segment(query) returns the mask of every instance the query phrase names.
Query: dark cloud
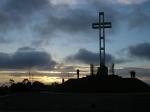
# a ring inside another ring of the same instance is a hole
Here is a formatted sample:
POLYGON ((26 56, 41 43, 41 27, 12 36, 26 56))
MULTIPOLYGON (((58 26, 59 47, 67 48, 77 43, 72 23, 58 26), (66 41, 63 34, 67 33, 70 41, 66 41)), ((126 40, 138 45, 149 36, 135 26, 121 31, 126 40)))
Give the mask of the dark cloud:
POLYGON ((48 0, 21 0, 22 1, 18 0, 7 0, 7 2, 3 5, 4 6, 0 8, 1 9, 0 14, 0 18, 1 28, 5 28, 5 27, 9 28, 12 24, 14 26, 12 27, 17 27, 21 25, 21 24, 25 25, 25 23, 31 22, 29 21, 28 21, 31 15, 32 17, 33 13, 35 13, 40 11, 45 8, 48 4, 49 3, 48 0))
POLYGON ((113 29, 108 31, 111 32, 111 33, 117 31, 117 33, 121 25, 127 22, 129 26, 129 28, 139 28, 141 29, 146 26, 150 28, 150 17, 149 13, 150 9, 148 4, 150 4, 149 0, 140 4, 134 4, 128 5, 118 4, 112 3, 114 2, 107 3, 103 0, 95 0, 89 1, 91 0, 84 0, 87 2, 84 4, 80 4, 73 6, 65 5, 61 4, 57 5, 53 5, 50 1, 51 0, 6 0, 2 0, 0 3, 4 4, 0 6, 0 31, 2 32, 12 30, 18 28, 18 29, 23 28, 28 25, 28 28, 31 29, 31 34, 32 32, 34 36, 32 37, 34 42, 32 43, 41 43, 47 39, 50 39, 57 36, 54 35, 62 32, 70 36, 76 34, 78 38, 82 36, 83 39, 92 38, 95 32, 93 32, 91 26, 92 22, 94 22, 98 21, 98 12, 100 11, 104 11, 106 15, 106 21, 111 21, 112 23, 113 29), (29 26, 33 24, 31 23, 35 24, 33 26, 29 26), (34 21, 38 20, 38 22, 34 21), (45 37, 46 39, 43 39, 45 37))
POLYGON ((17 50, 20 52, 29 52, 27 51, 31 52, 29 51, 35 51, 37 49, 29 47, 25 46, 27 47, 22 47, 17 50))
MULTIPOLYGON (((77 53, 73 55, 67 56, 65 60, 67 61, 65 62, 75 62, 80 63, 91 64, 91 63, 95 64, 99 64, 99 53, 92 52, 85 49, 80 49, 77 53)), ((125 58, 116 58, 112 55, 110 54, 106 54, 106 63, 109 64, 116 63, 114 64, 119 64, 129 62, 133 61, 125 58)))
MULTIPOLYGON (((65 61, 76 62, 88 64, 92 64, 90 63, 97 64, 99 63, 99 53, 95 53, 87 50, 85 49, 80 49, 77 53, 71 56, 69 56, 65 59, 67 60, 65 61)), ((112 62, 116 59, 111 55, 109 54, 106 54, 106 57, 107 63, 114 63, 112 62)))
POLYGON ((4 53, 0 53, 0 67, 5 68, 9 67, 7 68, 9 68, 12 63, 11 60, 11 56, 8 54, 4 53))
POLYGON ((144 28, 150 28, 150 15, 149 10, 150 12, 150 7, 147 5, 150 5, 150 1, 147 1, 141 4, 133 5, 133 10, 129 13, 127 17, 128 21, 129 28, 140 29, 140 30, 144 29, 145 30, 144 28))
MULTIPOLYGON (((35 14, 39 14, 38 15, 42 14, 41 12, 48 7, 50 8, 51 6, 49 0, 4 0, 6 1, 2 0, 0 2, 0 32, 3 36, 4 35, 11 33, 9 32, 14 30, 18 31, 22 29, 23 29, 24 32, 26 27, 28 27, 28 29, 31 29, 31 26, 33 22, 35 19, 35 14)), ((34 31, 30 31, 33 33, 34 33, 34 31)), ((12 40, 12 39, 6 39, 8 40, 12 40)), ((7 37, 5 37, 4 40, 6 40, 5 38, 7 37)), ((15 38, 13 38, 14 41, 15 38)), ((1 36, 0 39, 1 41, 1 36)), ((38 19, 37 17, 36 19, 38 19)))
POLYGON ((63 5, 56 6, 52 9, 55 10, 56 14, 51 14, 50 12, 50 15, 46 17, 48 19, 42 24, 37 24, 34 29, 40 34, 43 39, 43 37, 50 38, 55 37, 54 33, 55 34, 59 33, 57 32, 62 32, 70 35, 74 35, 75 34, 78 38, 81 34, 82 35, 82 39, 93 38, 94 32, 91 27, 91 24, 98 21, 98 12, 100 11, 104 11, 106 16, 105 19, 112 22, 112 27, 114 27, 110 30, 107 31, 112 34, 117 33, 121 26, 127 23, 128 23, 128 28, 133 29, 138 29, 142 30, 144 26, 145 27, 149 28, 150 26, 150 16, 149 11, 145 11, 150 9, 147 4, 150 4, 150 2, 147 1, 140 4, 134 4, 126 5, 120 4, 106 3, 105 1, 93 0, 91 1, 87 0, 86 2, 86 6, 84 5, 75 8, 65 7, 65 9, 63 5))
POLYGON ((7 12, 7 11, 11 11, 9 12, 20 15, 25 15, 26 17, 26 13, 28 15, 34 12, 37 12, 41 10, 49 4, 49 1, 47 0, 9 0, 5 6, 4 10, 7 12))
POLYGON ((119 4, 119 2, 117 3, 107 3, 104 1, 94 0, 92 1, 91 1, 98 11, 99 11, 103 10, 102 11, 106 12, 107 16, 109 17, 107 18, 106 16, 106 19, 110 18, 109 19, 111 20, 113 25, 113 29, 117 29, 118 31, 118 25, 121 26, 123 26, 120 24, 128 23, 128 27, 131 29, 138 29, 143 30, 143 27, 150 28, 150 12, 149 14, 150 9, 149 4, 150 6, 150 1, 148 0, 146 0, 142 2, 137 3, 131 2, 131 4, 119 4), (110 7, 111 5, 111 9, 110 7), (103 5, 100 5, 101 4, 103 5))
POLYGON ((61 17, 57 16, 50 15, 48 16, 46 21, 42 24, 41 23, 36 25, 35 25, 34 29, 37 33, 41 35, 42 36, 38 36, 41 37, 50 38, 55 37, 55 34, 59 33, 57 32, 62 32, 66 34, 73 35, 71 34, 82 35, 86 35, 92 33, 92 31, 90 30, 92 30, 91 26, 94 16, 87 11, 83 9, 66 9, 65 13, 64 11, 64 17, 62 13, 61 17))
POLYGON ((135 57, 139 58, 144 59, 150 60, 150 43, 149 42, 145 42, 143 43, 139 43, 139 44, 128 47, 128 49, 127 50, 129 55, 135 57))
POLYGON ((48 53, 40 51, 37 51, 33 49, 28 47, 23 47, 25 48, 19 48, 19 50, 13 54, 0 53, 0 68, 14 69, 17 68, 15 69, 22 68, 20 69, 26 68, 30 68, 34 67, 40 69, 49 68, 49 69, 54 67, 56 64, 56 63, 51 57, 48 53))
MULTIPOLYGON (((50 32, 52 29, 56 30, 58 29, 63 31, 72 32, 87 32, 89 31, 89 27, 91 27, 91 22, 93 22, 93 20, 98 20, 96 13, 100 11, 103 11, 107 14, 106 19, 110 18, 109 19, 114 25, 115 23, 114 27, 118 26, 117 23, 124 20, 124 16, 125 18, 129 18, 129 23, 134 24, 137 20, 137 23, 139 23, 138 21, 142 19, 143 20, 144 18, 148 20, 147 17, 149 17, 149 13, 145 13, 145 9, 149 11, 149 7, 148 7, 150 3, 149 1, 144 2, 140 4, 123 5, 121 5, 123 8, 120 7, 119 4, 107 3, 105 1, 93 0, 91 1, 87 0, 85 5, 79 3, 79 7, 76 6, 73 8, 69 6, 59 5, 60 6, 54 5, 53 6, 49 0, 6 0, 5 4, 3 5, 0 16, 3 21, 17 21, 19 24, 19 21, 24 20, 24 18, 28 18, 30 14, 39 12, 43 9, 47 9, 43 12, 41 13, 46 13, 48 15, 44 17, 48 19, 45 24, 49 26, 50 32), (129 12, 125 10, 127 7, 130 13, 126 13, 129 12), (128 14, 130 14, 130 18, 128 14)), ((147 21, 143 21, 148 23, 150 23, 147 21)), ((42 28, 43 24, 41 24, 42 28)), ((41 14, 40 12, 39 15, 41 14)))
POLYGON ((0 8, 0 31, 9 31, 15 29, 13 28, 18 28, 18 30, 21 28, 23 28, 31 22, 31 18, 34 14, 35 13, 39 12, 44 9, 44 8, 49 6, 50 8, 49 1, 47 0, 6 0, 4 4, 2 1, 3 5, 0 8))
POLYGON ((4 38, 3 36, 0 36, 0 44, 10 43, 12 40, 4 38))
POLYGON ((65 7, 61 6, 53 8, 55 10, 56 14, 56 15, 51 14, 48 16, 47 17, 47 21, 45 21, 42 25, 41 23, 36 25, 35 27, 35 31, 39 32, 42 36, 46 36, 49 38, 54 36, 48 36, 58 32, 63 32, 71 35, 73 34, 80 35, 84 35, 83 37, 88 37, 90 36, 86 36, 91 34, 93 35, 92 27, 92 23, 94 22, 98 22, 98 11, 105 11, 109 17, 106 18, 106 21, 111 21, 111 22, 116 25, 113 27, 117 27, 118 26, 119 18, 117 20, 116 17, 119 17, 118 11, 113 8, 114 7, 109 7, 108 5, 98 4, 99 6, 92 4, 88 4, 87 2, 88 6, 88 7, 71 8, 69 7, 64 8, 65 7), (59 10, 57 9, 62 9, 61 8, 64 10, 59 10), (60 14, 60 15, 57 15, 57 13, 60 14), (95 9, 95 7, 97 8, 99 9, 95 9), (62 11, 61 14, 60 13, 60 11, 62 11), (93 10, 94 9, 96 10, 93 10))

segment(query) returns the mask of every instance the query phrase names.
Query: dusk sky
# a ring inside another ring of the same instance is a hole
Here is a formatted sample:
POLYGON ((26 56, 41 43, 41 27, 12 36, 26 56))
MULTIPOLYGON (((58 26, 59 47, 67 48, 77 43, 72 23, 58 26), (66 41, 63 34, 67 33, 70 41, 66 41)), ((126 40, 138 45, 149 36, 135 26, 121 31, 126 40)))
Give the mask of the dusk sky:
POLYGON ((145 75, 148 79, 150 72, 150 27, 150 0, 0 0, 0 66, 1 70, 22 70, 30 68, 41 70, 58 71, 72 72, 81 66, 86 68, 89 64, 93 63, 95 65, 99 63, 99 51, 98 30, 92 29, 92 23, 98 21, 98 12, 105 12, 105 21, 112 22, 112 28, 106 30, 106 51, 107 55, 106 59, 108 65, 115 63, 116 69, 120 69, 124 70, 133 69, 137 70, 141 75, 145 75))

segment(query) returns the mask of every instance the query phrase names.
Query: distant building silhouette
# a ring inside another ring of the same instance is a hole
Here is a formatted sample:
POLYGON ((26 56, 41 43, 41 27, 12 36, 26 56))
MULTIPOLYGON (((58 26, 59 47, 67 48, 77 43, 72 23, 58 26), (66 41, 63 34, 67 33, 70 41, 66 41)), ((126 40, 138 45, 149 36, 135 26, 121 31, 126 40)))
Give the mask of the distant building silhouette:
POLYGON ((77 79, 79 79, 80 70, 78 68, 77 71, 77 79))

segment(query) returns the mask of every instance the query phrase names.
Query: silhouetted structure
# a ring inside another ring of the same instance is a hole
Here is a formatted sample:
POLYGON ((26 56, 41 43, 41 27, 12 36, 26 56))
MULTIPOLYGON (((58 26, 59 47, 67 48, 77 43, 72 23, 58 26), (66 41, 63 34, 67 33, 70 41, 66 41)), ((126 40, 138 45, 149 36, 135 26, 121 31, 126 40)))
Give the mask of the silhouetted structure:
POLYGON ((114 65, 115 67, 114 62, 111 67, 111 73, 112 71, 111 75, 115 75, 114 65))
POLYGON ((94 74, 94 68, 93 64, 90 64, 90 75, 93 76, 94 74))
POLYGON ((135 72, 133 69, 132 71, 130 71, 131 78, 135 78, 136 73, 135 72))
POLYGON ((70 79, 66 81, 66 82, 62 84, 62 90, 66 92, 94 92, 99 93, 97 92, 112 93, 122 93, 139 92, 150 92, 150 86, 142 81, 136 78, 123 78, 116 75, 110 75, 106 78, 96 78, 99 76, 90 76, 78 79, 70 79))
POLYGON ((105 12, 99 12, 99 22, 95 23, 92 24, 92 28, 95 29, 99 29, 99 44, 100 58, 100 68, 98 68, 98 70, 97 74, 99 74, 101 76, 108 76, 108 69, 105 65, 105 60, 106 62, 105 57, 105 28, 111 28, 111 23, 109 22, 105 22, 104 13, 105 12))
POLYGON ((62 79, 62 83, 64 83, 65 82, 63 77, 62 79))
POLYGON ((77 69, 77 79, 79 79, 79 75, 80 71, 81 70, 77 69))
POLYGON ((102 64, 99 68, 98 66, 97 74, 99 74, 99 76, 105 78, 103 77, 108 77, 108 67, 103 65, 102 64))

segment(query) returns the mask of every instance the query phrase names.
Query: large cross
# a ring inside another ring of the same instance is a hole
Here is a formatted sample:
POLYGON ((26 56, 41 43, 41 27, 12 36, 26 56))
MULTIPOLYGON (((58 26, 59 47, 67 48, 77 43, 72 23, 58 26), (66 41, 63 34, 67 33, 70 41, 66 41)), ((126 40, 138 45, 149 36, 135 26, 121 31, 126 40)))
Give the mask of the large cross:
POLYGON ((105 12, 99 12, 99 22, 95 23, 92 24, 92 28, 95 29, 99 29, 99 43, 100 57, 99 56, 100 60, 100 66, 105 66, 105 28, 111 28, 111 22, 105 22, 104 13, 105 12))

